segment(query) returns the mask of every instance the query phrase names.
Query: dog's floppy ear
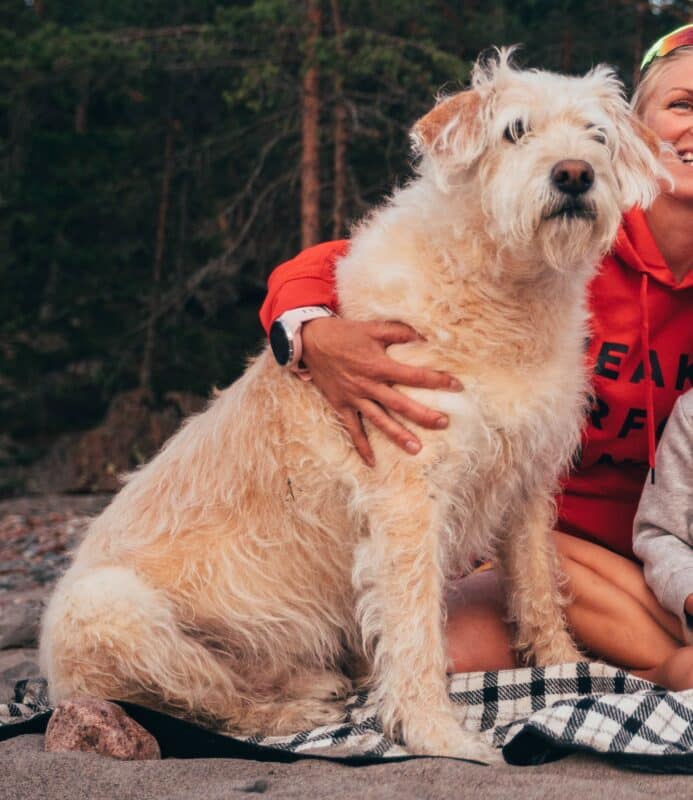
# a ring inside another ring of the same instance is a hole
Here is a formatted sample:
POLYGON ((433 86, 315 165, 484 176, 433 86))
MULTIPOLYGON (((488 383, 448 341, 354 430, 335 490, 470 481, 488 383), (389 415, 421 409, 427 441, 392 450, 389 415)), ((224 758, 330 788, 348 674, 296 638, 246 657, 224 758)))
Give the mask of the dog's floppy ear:
POLYGON ((443 152, 450 143, 451 135, 454 129, 458 129, 461 134, 468 133, 473 135, 479 112, 481 101, 479 94, 473 90, 467 90, 443 99, 430 111, 415 123, 412 135, 421 148, 429 151, 436 150, 443 152))
POLYGON ((617 147, 615 153, 615 167, 622 195, 622 206, 625 211, 636 204, 647 209, 659 192, 658 179, 672 180, 660 160, 663 152, 663 145, 659 138, 631 112, 617 117, 617 147))
POLYGON ((620 204, 623 211, 637 205, 647 209, 659 192, 658 179, 671 179, 661 162, 662 144, 656 135, 637 118, 625 99, 622 85, 612 68, 599 64, 584 77, 593 81, 594 94, 601 102, 614 127, 612 146, 613 163, 620 190, 620 204))
POLYGON ((423 156, 432 158, 436 168, 437 176, 447 187, 450 174, 470 166, 482 153, 484 146, 484 128, 481 117, 482 101, 480 94, 475 90, 467 90, 443 99, 429 112, 415 123, 411 134, 415 149, 423 156))

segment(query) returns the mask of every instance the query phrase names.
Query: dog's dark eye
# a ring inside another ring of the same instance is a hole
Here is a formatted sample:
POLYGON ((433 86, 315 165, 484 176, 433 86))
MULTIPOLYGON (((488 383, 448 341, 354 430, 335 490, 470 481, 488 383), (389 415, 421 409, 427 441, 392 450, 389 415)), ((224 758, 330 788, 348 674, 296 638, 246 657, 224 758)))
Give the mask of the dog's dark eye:
POLYGON ((524 136, 526 132, 524 124, 522 120, 516 119, 506 127, 503 135, 504 139, 512 143, 516 142, 524 136))
POLYGON ((590 133, 591 138, 595 141, 601 144, 606 145, 608 144, 608 140, 606 132, 603 128, 593 124, 589 124, 585 127, 590 133))

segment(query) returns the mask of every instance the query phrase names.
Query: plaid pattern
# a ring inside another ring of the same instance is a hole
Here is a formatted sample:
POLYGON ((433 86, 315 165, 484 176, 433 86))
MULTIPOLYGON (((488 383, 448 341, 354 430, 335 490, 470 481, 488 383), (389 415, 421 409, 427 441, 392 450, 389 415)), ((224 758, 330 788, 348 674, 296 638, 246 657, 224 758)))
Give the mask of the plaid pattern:
POLYGON ((4 704, 0 703, 0 727, 29 719, 37 715, 51 710, 48 699, 47 682, 42 678, 19 680, 14 687, 14 700, 4 704))
MULTIPOLYGON (((671 693, 617 669, 596 662, 455 675, 450 680, 450 694, 463 728, 476 732, 489 743, 501 748, 507 761, 517 764, 543 763, 579 749, 605 755, 631 767, 654 771, 693 772, 693 691, 671 693)), ((352 697, 347 705, 346 721, 342 724, 326 726, 284 737, 253 737, 242 740, 262 747, 294 754, 365 760, 382 760, 407 757, 406 749, 385 737, 365 693, 352 697)), ((45 683, 39 679, 19 682, 15 691, 15 702, 0 706, 0 727, 49 711, 45 683)))

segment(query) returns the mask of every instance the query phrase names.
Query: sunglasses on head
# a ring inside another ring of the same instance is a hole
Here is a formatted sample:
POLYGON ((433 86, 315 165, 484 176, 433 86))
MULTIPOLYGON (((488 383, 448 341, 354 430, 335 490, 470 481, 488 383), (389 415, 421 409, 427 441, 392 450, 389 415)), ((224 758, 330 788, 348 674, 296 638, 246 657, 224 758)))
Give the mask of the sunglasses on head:
POLYGON ((642 74, 656 58, 665 57, 673 51, 684 46, 693 46, 693 24, 687 24, 665 35, 655 42, 647 51, 641 63, 640 68, 642 74))

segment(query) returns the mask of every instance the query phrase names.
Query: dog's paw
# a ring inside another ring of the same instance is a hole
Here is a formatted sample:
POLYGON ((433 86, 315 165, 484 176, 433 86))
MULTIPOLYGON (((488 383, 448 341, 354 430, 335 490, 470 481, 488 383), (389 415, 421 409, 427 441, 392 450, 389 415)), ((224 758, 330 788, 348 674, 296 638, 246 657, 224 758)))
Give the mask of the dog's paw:
POLYGON ((420 725, 412 721, 406 726, 405 747, 410 753, 418 755, 443 756, 473 761, 485 764, 503 763, 504 759, 500 750, 486 743, 476 734, 463 730, 458 722, 451 713, 442 712, 438 714, 427 712, 420 725))
POLYGON ((346 699, 351 692, 351 682, 342 674, 330 671, 304 671, 295 674, 285 686, 284 691, 289 697, 270 704, 265 704, 256 707, 261 714, 254 723, 258 729, 277 735, 285 735, 327 725, 342 723, 346 720, 346 699))
POLYGON ((458 725, 456 730, 441 731, 424 742, 416 743, 408 741, 405 746, 413 754, 421 755, 442 756, 472 761, 484 764, 504 763, 501 750, 494 747, 481 740, 477 735, 461 730, 458 725))
POLYGON ((285 735, 315 728, 344 722, 347 717, 344 702, 332 702, 315 699, 305 699, 300 701, 292 701, 277 707, 277 715, 271 726, 273 734, 285 735))

